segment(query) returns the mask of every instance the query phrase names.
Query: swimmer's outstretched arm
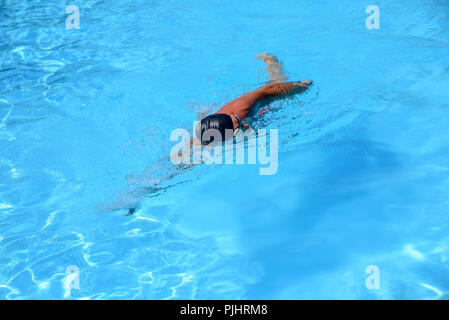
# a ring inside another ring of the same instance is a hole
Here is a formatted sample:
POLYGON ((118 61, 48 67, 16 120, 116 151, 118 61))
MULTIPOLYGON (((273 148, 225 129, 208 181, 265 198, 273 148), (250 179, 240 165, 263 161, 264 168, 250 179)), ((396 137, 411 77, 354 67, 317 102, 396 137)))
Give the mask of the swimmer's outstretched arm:
POLYGON ((248 114, 253 106, 260 100, 274 96, 282 96, 297 90, 301 92, 307 89, 311 85, 312 81, 308 80, 300 82, 292 82, 274 83, 266 85, 263 87, 254 91, 248 93, 234 100, 223 107, 216 113, 236 114, 240 119, 244 119, 248 114))
POLYGON ((289 93, 299 88, 303 88, 304 90, 306 89, 311 85, 312 81, 308 80, 300 82, 291 82, 277 83, 269 84, 265 86, 260 89, 256 90, 261 92, 261 94, 264 98, 267 97, 279 95, 284 95, 289 93))

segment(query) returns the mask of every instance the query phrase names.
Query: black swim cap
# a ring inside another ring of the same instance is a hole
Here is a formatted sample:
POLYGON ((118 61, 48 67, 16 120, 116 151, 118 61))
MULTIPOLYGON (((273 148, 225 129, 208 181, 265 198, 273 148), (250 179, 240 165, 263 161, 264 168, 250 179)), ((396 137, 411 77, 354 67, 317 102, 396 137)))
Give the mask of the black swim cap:
POLYGON ((214 141, 214 134, 211 132, 207 132, 207 130, 212 129, 218 130, 221 135, 221 141, 224 141, 226 139, 225 130, 228 129, 234 130, 234 127, 231 116, 224 114, 213 114, 206 117, 201 120, 196 129, 196 133, 197 137, 201 140, 202 144, 206 145, 214 141))

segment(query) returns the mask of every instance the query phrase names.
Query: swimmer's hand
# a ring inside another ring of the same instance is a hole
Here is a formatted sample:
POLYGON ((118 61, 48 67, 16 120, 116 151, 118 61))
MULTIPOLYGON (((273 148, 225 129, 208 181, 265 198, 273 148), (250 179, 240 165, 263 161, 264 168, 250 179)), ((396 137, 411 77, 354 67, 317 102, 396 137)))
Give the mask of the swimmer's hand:
POLYGON ((250 126, 249 125, 245 123, 246 124, 243 124, 238 128, 234 130, 234 136, 236 136, 239 130, 242 128, 242 131, 244 127, 244 130, 250 129, 250 126))
POLYGON ((312 80, 303 80, 305 81, 301 81, 300 84, 302 86, 307 88, 312 85, 312 80))

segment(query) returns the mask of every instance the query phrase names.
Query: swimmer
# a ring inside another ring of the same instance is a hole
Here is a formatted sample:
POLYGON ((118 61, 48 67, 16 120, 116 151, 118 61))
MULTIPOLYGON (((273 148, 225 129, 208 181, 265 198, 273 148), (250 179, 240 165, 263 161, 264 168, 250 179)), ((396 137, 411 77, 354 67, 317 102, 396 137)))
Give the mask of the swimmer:
POLYGON ((222 137, 221 142, 230 137, 225 136, 225 129, 232 129, 235 137, 235 135, 241 127, 249 127, 241 121, 248 115, 257 102, 269 98, 276 98, 284 96, 290 93, 300 93, 307 89, 313 82, 308 80, 297 82, 284 82, 288 78, 284 75, 282 65, 275 55, 267 53, 261 53, 255 57, 264 61, 269 75, 269 81, 270 83, 254 91, 248 93, 232 101, 224 106, 216 112, 202 119, 196 129, 196 135, 200 141, 192 140, 190 144, 203 145, 207 145, 213 141, 213 135, 205 133, 210 129, 215 129, 219 131, 222 137))
MULTIPOLYGON (((266 85, 254 91, 247 93, 225 105, 216 112, 203 118, 198 125, 196 129, 196 136, 200 139, 192 138, 188 144, 187 148, 197 145, 207 146, 213 141, 213 135, 206 133, 211 129, 216 129, 222 136, 221 142, 230 137, 224 135, 227 128, 235 136, 240 128, 249 127, 242 122, 248 115, 257 102, 267 99, 276 99, 284 97, 289 94, 301 93, 310 87, 313 82, 309 80, 294 82, 286 82, 287 78, 283 72, 282 63, 280 63, 276 56, 266 53, 260 53, 256 58, 264 61, 269 77, 269 84, 266 85)), ((171 168, 168 172, 164 181, 169 179, 184 171, 193 167, 193 165, 185 165, 181 164, 171 168)), ((171 156, 171 160, 174 164, 178 160, 182 159, 182 152, 171 156)), ((137 205, 128 207, 129 212, 123 216, 133 215, 137 209, 137 205)), ((264 108, 264 113, 270 108, 264 108)))

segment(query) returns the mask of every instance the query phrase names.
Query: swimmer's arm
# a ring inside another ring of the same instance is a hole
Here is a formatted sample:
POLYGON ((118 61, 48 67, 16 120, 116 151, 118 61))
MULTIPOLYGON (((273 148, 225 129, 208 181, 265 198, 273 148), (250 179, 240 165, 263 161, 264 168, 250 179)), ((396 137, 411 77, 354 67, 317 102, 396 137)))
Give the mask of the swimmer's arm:
POLYGON ((311 85, 312 81, 308 80, 305 81, 299 82, 293 82, 275 83, 267 85, 256 91, 259 91, 262 97, 264 98, 272 96, 283 95, 287 94, 297 89, 300 89, 305 90, 311 85))
POLYGON ((300 82, 292 82, 274 83, 266 85, 263 87, 254 91, 248 93, 239 98, 234 100, 221 108, 216 113, 237 114, 242 121, 246 117, 253 106, 259 101, 269 97, 276 96, 285 95, 293 92, 296 90, 300 92, 305 90, 311 85, 312 81, 308 80, 300 82))

